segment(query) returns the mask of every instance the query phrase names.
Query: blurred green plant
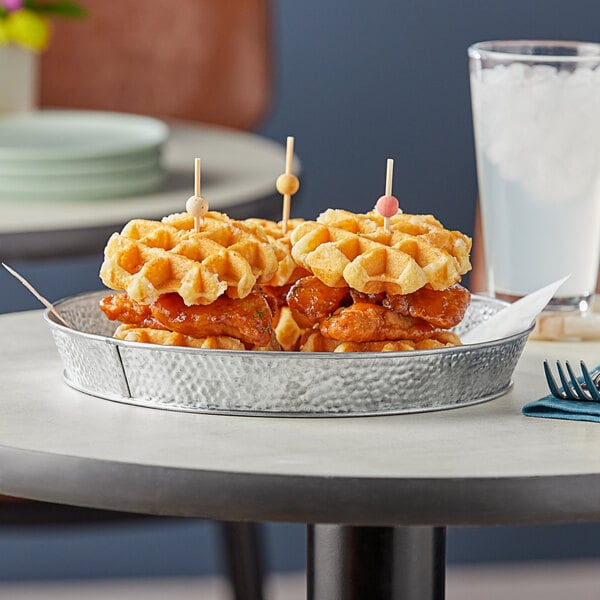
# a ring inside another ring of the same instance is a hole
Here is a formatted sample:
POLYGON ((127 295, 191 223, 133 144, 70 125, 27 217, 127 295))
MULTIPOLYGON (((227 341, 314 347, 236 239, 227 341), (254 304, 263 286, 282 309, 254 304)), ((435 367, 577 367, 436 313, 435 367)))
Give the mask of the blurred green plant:
POLYGON ((80 18, 86 16, 87 12, 79 3, 69 0, 0 0, 0 46, 14 44, 35 52, 41 52, 47 47, 51 36, 51 28, 50 19, 55 17, 80 18))

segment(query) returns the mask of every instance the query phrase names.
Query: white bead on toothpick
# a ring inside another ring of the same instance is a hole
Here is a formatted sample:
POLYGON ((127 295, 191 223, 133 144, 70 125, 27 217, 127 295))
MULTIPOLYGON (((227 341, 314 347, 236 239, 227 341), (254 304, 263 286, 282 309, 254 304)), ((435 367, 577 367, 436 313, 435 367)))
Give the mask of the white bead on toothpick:
POLYGON ((208 212, 208 203, 206 199, 201 196, 201 162, 200 158, 195 158, 195 176, 194 195, 189 198, 186 202, 186 210, 194 219, 194 231, 198 234, 202 221, 202 217, 208 212))
POLYGON ((276 187, 278 192, 283 195, 282 226, 282 231, 284 235, 287 231, 287 225, 290 214, 291 196, 295 194, 299 188, 299 180, 292 172, 294 149, 294 137, 288 135, 286 149, 285 172, 278 177, 276 181, 276 187))
POLYGON ((399 204, 397 198, 392 195, 393 166, 394 162, 393 159, 387 159, 385 194, 378 199, 375 208, 380 215, 384 217, 384 229, 387 233, 391 233, 391 218, 399 212, 403 212, 399 208, 399 204))

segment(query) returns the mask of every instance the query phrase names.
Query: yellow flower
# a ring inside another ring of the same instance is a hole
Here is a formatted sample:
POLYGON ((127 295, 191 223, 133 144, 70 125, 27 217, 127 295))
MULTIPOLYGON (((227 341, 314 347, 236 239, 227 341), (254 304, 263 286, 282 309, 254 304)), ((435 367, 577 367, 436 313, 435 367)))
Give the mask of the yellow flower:
POLYGON ((10 37, 4 20, 0 18, 0 46, 7 45, 10 41, 10 37))
POLYGON ((33 51, 42 51, 47 47, 49 40, 50 32, 49 23, 45 18, 30 10, 24 9, 12 12, 6 17, 5 26, 9 39, 13 42, 33 51))

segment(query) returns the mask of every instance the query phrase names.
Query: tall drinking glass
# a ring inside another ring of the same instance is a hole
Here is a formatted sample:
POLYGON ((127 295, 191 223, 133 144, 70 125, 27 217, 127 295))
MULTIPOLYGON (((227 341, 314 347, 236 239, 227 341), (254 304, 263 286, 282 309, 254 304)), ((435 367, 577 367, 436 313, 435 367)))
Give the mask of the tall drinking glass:
POLYGON ((569 278, 558 291, 549 308, 586 310, 596 288, 600 255, 600 44, 556 41, 490 41, 475 44, 468 49, 479 191, 487 272, 488 290, 495 295, 512 299, 522 296, 570 274, 569 278))

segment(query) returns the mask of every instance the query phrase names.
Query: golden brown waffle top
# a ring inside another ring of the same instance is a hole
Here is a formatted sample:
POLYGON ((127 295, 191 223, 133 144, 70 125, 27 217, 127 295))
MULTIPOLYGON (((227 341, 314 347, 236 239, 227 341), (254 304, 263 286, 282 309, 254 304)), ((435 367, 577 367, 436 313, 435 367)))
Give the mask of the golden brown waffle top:
POLYGON ((129 222, 120 233, 113 234, 106 245, 100 276, 106 287, 117 290, 125 290, 133 300, 147 304, 156 301, 161 294, 177 292, 187 305, 209 304, 224 293, 233 298, 245 298, 257 283, 268 282, 277 271, 279 263, 275 252, 261 228, 255 225, 233 220, 220 213, 208 212, 204 217, 199 233, 194 232, 193 217, 185 213, 171 215, 159 221, 137 219, 129 222))
POLYGON ((250 226, 260 228, 264 231, 275 252, 279 264, 276 272, 270 281, 264 283, 271 286, 283 286, 294 281, 299 277, 306 273, 298 267, 291 255, 291 246, 290 235, 292 231, 304 221, 303 219, 289 219, 287 223, 287 230, 285 234, 283 233, 282 222, 275 222, 270 220, 254 218, 250 218, 243 221, 250 226))
POLYGON ((289 244, 289 238, 292 231, 299 225, 304 222, 304 219, 298 218, 288 220, 287 225, 287 230, 284 235, 281 221, 277 222, 270 220, 258 218, 248 218, 242 222, 251 227, 257 227, 262 229, 269 240, 270 241, 280 241, 289 244))
POLYGON ((291 232, 292 256, 297 263, 311 272, 327 285, 333 287, 349 286, 361 292, 368 293, 409 294, 428 284, 435 290, 445 289, 460 280, 462 275, 470 270, 469 254, 471 247, 471 238, 457 231, 448 231, 432 215, 419 215, 397 214, 391 218, 391 232, 385 232, 383 218, 373 211, 362 215, 343 210, 329 209, 320 215, 317 220, 302 223, 291 232))

